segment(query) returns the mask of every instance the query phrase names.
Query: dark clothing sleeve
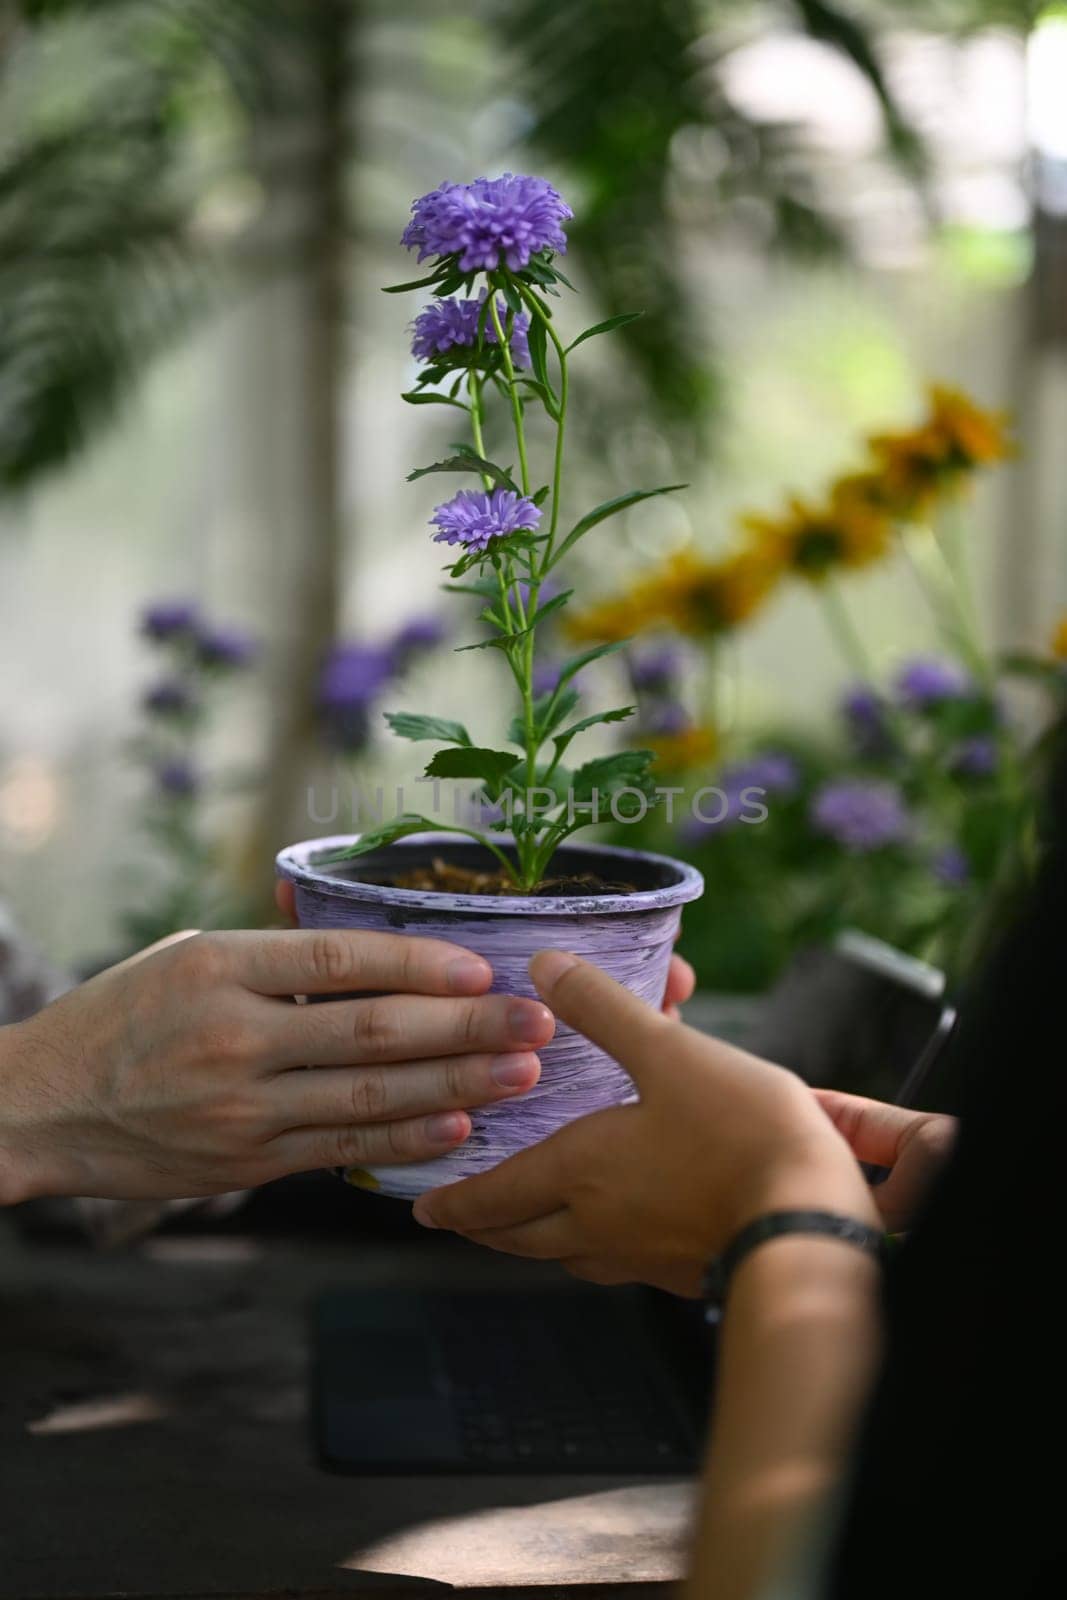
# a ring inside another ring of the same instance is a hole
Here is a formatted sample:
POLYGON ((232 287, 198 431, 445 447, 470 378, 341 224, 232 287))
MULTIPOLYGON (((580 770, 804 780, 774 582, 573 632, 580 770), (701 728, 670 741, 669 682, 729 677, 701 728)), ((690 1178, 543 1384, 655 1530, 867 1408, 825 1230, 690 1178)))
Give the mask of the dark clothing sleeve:
POLYGON ((1067 1058, 1067 857, 1063 788, 1053 817, 1057 837, 1029 907, 967 995, 951 1064, 961 1095, 961 1132, 957 1147, 926 1212, 902 1251, 887 1282, 887 1360, 863 1432, 828 1593, 836 1600, 996 1597, 1012 1600, 1061 1592, 1067 1537, 1063 1432, 1067 1346, 1063 1308, 1067 1255, 1064 1089, 1067 1058))

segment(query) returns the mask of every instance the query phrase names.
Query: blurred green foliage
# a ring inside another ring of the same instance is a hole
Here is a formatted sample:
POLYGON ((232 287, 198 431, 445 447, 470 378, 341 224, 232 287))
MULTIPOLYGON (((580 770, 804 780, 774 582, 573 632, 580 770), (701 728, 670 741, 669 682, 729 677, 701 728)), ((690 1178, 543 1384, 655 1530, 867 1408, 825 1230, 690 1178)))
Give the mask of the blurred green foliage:
MULTIPOLYGON (((197 220, 204 189, 219 173, 194 158, 204 127, 227 101, 240 136, 224 157, 248 168, 256 125, 270 119, 281 83, 349 71, 360 56, 360 36, 392 13, 380 0, 227 0, 23 0, 0 11, 0 490, 22 489, 84 448, 158 352, 217 300, 228 270, 244 271, 238 240, 208 241, 197 220), (66 60, 66 78, 57 82, 54 56, 74 29, 89 48, 66 60), (352 37, 351 63, 319 47, 340 26, 352 37), (14 97, 21 116, 4 115, 14 97)), ((725 93, 721 65, 747 7, 701 5, 698 0, 647 0, 637 7, 607 0, 496 0, 473 11, 504 57, 509 93, 518 91, 531 118, 521 159, 547 158, 583 190, 575 246, 604 290, 607 314, 643 305, 647 315, 626 331, 631 366, 670 429, 698 428, 713 410, 718 380, 693 332, 692 291, 682 271, 674 203, 679 138, 694 129, 712 136, 717 159, 689 197, 689 214, 711 229, 741 196, 759 196, 774 219, 774 244, 796 253, 839 249, 843 242, 817 200, 810 162, 797 129, 748 117, 725 93)), ((916 176, 923 170, 922 150, 890 93, 879 65, 875 30, 829 0, 789 0, 784 13, 800 29, 845 54, 872 86, 884 112, 888 148, 916 176)), ((359 217, 322 218, 346 242, 358 234, 359 217)))

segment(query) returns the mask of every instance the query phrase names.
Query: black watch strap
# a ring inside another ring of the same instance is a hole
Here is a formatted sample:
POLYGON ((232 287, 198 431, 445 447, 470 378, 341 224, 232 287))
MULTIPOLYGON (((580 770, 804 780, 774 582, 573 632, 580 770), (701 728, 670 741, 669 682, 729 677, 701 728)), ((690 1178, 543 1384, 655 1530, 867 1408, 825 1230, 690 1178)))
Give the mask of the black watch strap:
POLYGON ((789 1210, 770 1213, 757 1218, 741 1229, 721 1255, 711 1261, 706 1271, 704 1282, 704 1302, 709 1321, 715 1321, 721 1315, 730 1281, 740 1263, 756 1248, 769 1240, 788 1235, 802 1235, 834 1238, 858 1248, 884 1264, 888 1255, 886 1236, 882 1231, 852 1217, 815 1210, 789 1210))

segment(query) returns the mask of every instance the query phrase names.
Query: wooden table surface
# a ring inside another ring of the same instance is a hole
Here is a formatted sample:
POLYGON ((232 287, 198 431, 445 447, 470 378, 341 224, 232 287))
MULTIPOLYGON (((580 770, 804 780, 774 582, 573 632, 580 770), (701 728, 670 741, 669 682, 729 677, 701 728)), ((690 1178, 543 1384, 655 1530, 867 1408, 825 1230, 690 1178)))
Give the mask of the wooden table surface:
POLYGON ((29 1243, 7 1227, 0 1239, 0 1600, 97 1600, 118 1595, 146 1600, 240 1600, 426 1595, 451 1585, 473 1595, 590 1595, 638 1600, 679 1575, 690 1492, 687 1484, 570 1478, 345 1478, 324 1473, 314 1461, 307 1422, 310 1301, 325 1287, 431 1282, 530 1281, 536 1269, 442 1238, 398 1246, 336 1239, 281 1240, 232 1234, 161 1235, 128 1254, 100 1255, 72 1245, 29 1243))

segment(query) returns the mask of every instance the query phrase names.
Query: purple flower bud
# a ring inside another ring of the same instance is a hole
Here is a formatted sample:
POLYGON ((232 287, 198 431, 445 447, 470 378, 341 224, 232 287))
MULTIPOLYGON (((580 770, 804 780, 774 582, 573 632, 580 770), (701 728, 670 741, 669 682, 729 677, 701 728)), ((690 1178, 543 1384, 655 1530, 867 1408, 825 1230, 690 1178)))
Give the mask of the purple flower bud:
POLYGON ((663 645, 641 652, 635 651, 630 653, 628 665, 632 683, 636 690, 649 693, 663 693, 676 681, 682 670, 683 660, 681 652, 675 646, 663 645))
POLYGON ((258 653, 258 644, 249 636, 236 628, 226 627, 203 626, 197 629, 197 653, 204 666, 226 669, 237 670, 248 666, 258 653))
POLYGON ((860 682, 846 691, 841 700, 840 707, 852 747, 862 757, 876 758, 888 754, 894 746, 888 723, 885 700, 874 686, 860 682))
POLYGON ((179 758, 175 758, 161 764, 156 770, 156 778, 159 789, 163 794, 173 798, 190 798, 196 794, 200 786, 200 778, 192 762, 179 758))
POLYGON ((398 668, 403 666, 414 656, 421 652, 435 649, 442 644, 447 635, 447 627, 441 619, 433 616, 414 616, 398 630, 389 647, 389 655, 398 668))
POLYGON ((957 662, 941 658, 916 658, 904 664, 897 677, 895 685, 897 694, 902 704, 913 710, 922 711, 950 701, 973 698, 977 689, 974 680, 957 662))
POLYGON ((958 775, 973 778, 990 777, 996 772, 998 764, 998 750, 996 740, 988 736, 973 736, 960 742, 952 753, 950 759, 951 770, 958 775))
POLYGON ((152 715, 165 716, 180 716, 188 714, 196 708, 196 698, 190 686, 182 680, 177 678, 162 680, 145 693, 142 703, 145 711, 152 715))
POLYGON ((163 642, 175 637, 191 633, 196 627, 198 620, 198 608, 194 602, 186 600, 173 600, 154 603, 144 609, 141 616, 140 629, 144 636, 156 642, 163 642))
POLYGON ((930 864, 932 876, 947 887, 964 887, 970 879, 970 866, 967 857, 960 847, 953 845, 947 845, 938 851, 933 857, 930 864))

